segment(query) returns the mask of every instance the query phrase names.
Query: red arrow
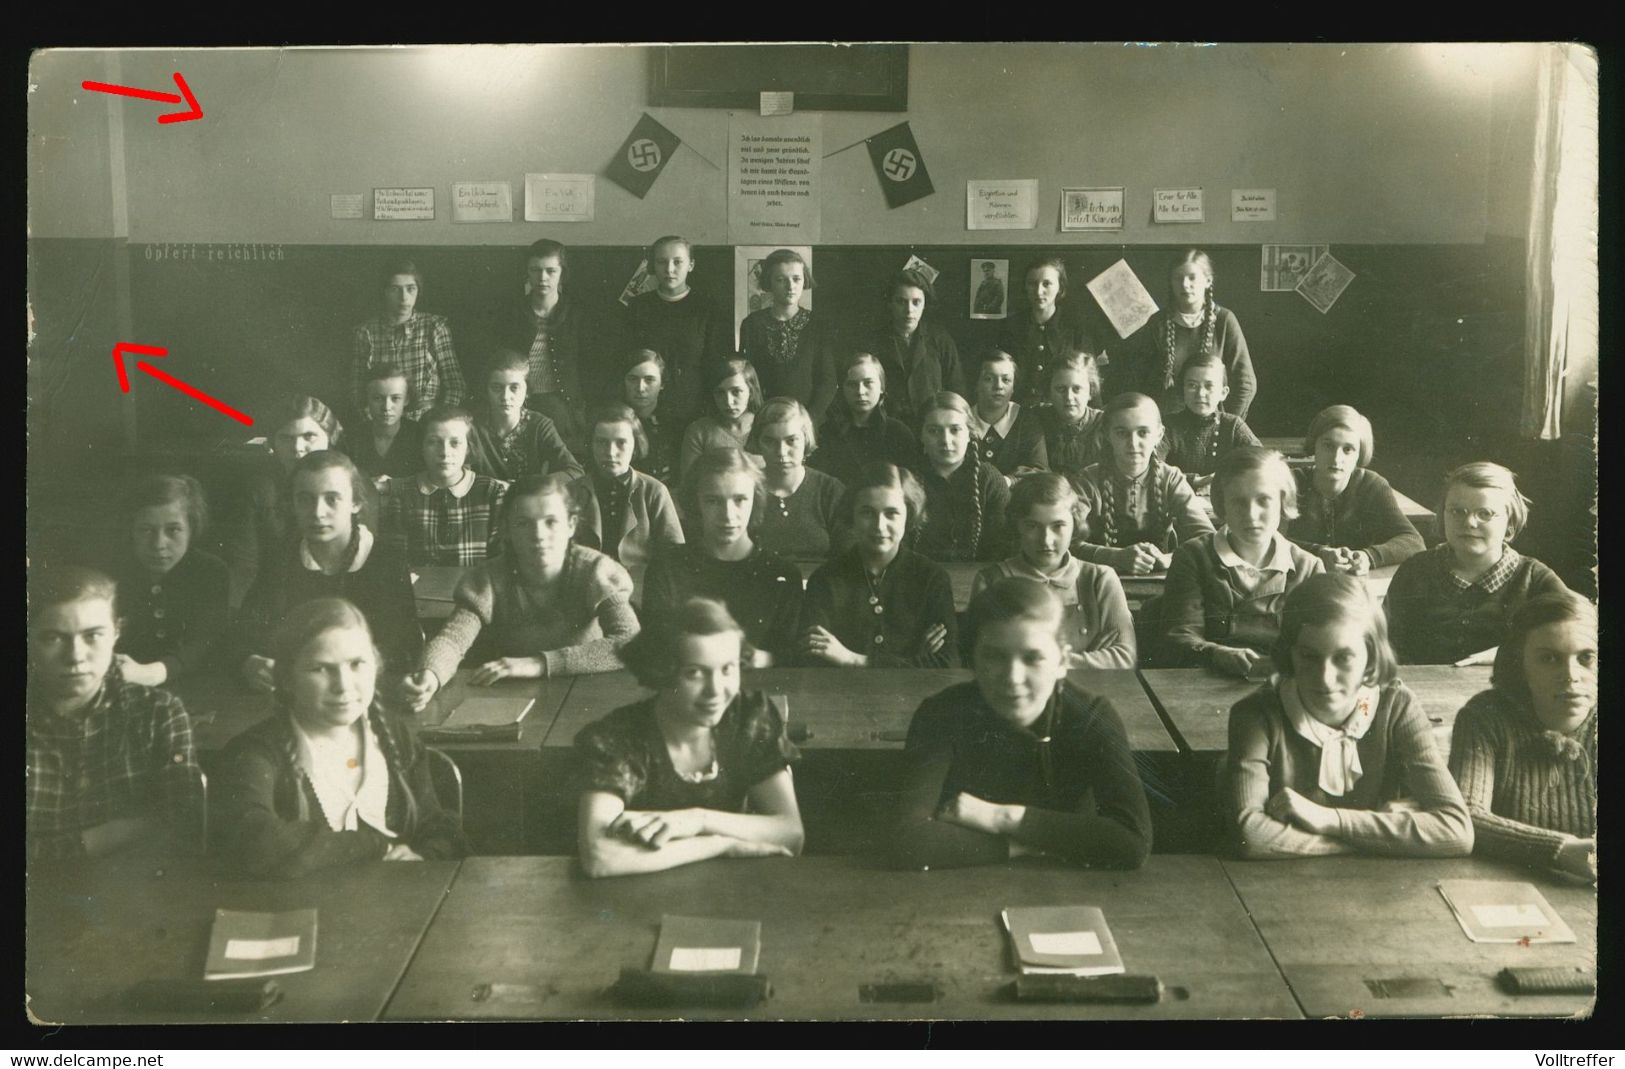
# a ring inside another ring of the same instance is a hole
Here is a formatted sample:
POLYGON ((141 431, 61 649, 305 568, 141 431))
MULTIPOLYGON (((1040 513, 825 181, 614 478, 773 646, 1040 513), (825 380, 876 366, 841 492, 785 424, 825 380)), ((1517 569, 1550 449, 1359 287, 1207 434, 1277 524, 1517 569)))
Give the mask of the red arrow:
POLYGON ((100 92, 166 103, 180 103, 184 100, 190 111, 162 115, 156 120, 160 123, 169 123, 191 121, 202 117, 203 113, 182 75, 177 71, 173 76, 182 95, 88 81, 82 82, 82 88, 89 91, 100 92))
MULTIPOLYGON (((190 385, 160 370, 144 360, 136 360, 136 367, 190 397, 205 404, 245 425, 252 426, 254 422, 252 418, 190 385)), ((168 350, 160 347, 121 342, 116 344, 112 352, 120 386, 122 392, 129 393, 131 388, 124 361, 126 353, 161 357, 167 355, 168 350)))

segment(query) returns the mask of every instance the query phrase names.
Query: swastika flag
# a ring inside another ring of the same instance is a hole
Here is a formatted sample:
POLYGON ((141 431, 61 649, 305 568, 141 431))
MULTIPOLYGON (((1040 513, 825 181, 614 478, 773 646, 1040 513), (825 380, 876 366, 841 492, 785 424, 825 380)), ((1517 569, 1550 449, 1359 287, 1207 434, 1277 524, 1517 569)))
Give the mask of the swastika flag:
POLYGON ((922 155, 909 125, 906 121, 867 139, 866 144, 889 207, 896 208, 933 193, 934 189, 922 155))
POLYGON ((682 140, 645 112, 622 144, 605 171, 606 176, 640 199, 644 197, 662 172, 682 140))

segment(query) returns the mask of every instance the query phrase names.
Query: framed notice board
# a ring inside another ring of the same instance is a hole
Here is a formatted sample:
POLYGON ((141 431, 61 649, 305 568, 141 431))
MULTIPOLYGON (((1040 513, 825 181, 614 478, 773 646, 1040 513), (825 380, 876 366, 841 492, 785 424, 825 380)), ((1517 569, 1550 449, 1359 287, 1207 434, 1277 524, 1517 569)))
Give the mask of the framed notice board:
POLYGON ((757 109, 760 91, 793 91, 795 110, 905 111, 907 107, 908 72, 908 46, 900 44, 864 45, 824 45, 677 45, 651 48, 650 105, 757 109))

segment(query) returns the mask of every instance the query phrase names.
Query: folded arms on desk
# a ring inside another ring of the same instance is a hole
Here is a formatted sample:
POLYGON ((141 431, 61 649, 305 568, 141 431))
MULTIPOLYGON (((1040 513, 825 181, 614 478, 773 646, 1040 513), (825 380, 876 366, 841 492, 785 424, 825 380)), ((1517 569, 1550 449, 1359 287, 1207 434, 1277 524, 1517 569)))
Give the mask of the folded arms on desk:
POLYGON ((578 814, 578 845, 582 868, 590 878, 660 871, 715 857, 795 856, 802 850, 804 833, 789 770, 782 768, 748 791, 751 813, 737 813, 705 808, 666 810, 630 810, 621 796, 602 790, 587 790, 581 795, 578 814))

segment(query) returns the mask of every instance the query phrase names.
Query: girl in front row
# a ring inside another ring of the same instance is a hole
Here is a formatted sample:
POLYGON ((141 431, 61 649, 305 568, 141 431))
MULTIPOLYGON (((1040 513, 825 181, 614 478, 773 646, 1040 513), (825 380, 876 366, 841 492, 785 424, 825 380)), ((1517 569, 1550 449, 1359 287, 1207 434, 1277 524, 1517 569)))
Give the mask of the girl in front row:
POLYGON ((1423 857, 1458 857, 1472 852, 1474 829, 1460 791, 1436 751, 1423 706, 1398 677, 1382 613, 1359 578, 1323 573, 1307 580, 1287 598, 1273 660, 1278 676, 1231 708, 1222 790, 1231 829, 1242 858, 1257 859, 1352 853, 1423 857))
POLYGON ((1040 472, 1022 479, 1011 492, 1008 515, 1020 550, 1017 555, 979 571, 973 582, 972 596, 1003 578, 1020 577, 1047 585, 1066 609, 1065 637, 1070 648, 1069 668, 1131 669, 1137 666, 1137 647, 1133 621, 1120 580, 1109 567, 1081 561, 1068 552, 1075 531, 1085 520, 1084 506, 1067 480, 1055 472, 1040 472))
POLYGON ((712 414, 693 420, 684 433, 680 453, 680 475, 685 478, 698 457, 709 449, 725 447, 746 448, 755 420, 764 400, 756 371, 749 362, 737 358, 723 361, 705 369, 705 396, 709 399, 712 414))
POLYGON ((856 352, 846 359, 840 377, 840 392, 831 404, 817 433, 820 446, 812 465, 849 485, 869 463, 879 461, 916 471, 920 468, 918 437, 901 421, 887 414, 884 405, 887 388, 886 370, 876 357, 866 352, 856 352))
POLYGON ((1144 575, 1168 568, 1172 550, 1190 539, 1213 531, 1212 524, 1181 470, 1158 459, 1157 450, 1164 434, 1160 411, 1151 397, 1129 392, 1112 398, 1103 417, 1108 456, 1085 470, 1077 485, 1088 514, 1087 528, 1080 531, 1073 552, 1086 561, 1108 565, 1122 575, 1144 575))
POLYGON ((741 690, 742 667, 750 661, 744 632, 719 601, 690 598, 627 645, 620 654, 640 684, 655 694, 583 728, 574 741, 581 772, 578 829, 580 862, 588 876, 599 877, 657 871, 716 857, 793 856, 801 851, 804 833, 789 769, 800 755, 788 738, 781 714, 763 692, 741 690))
POLYGON ((1150 850, 1152 832, 1147 802, 1122 722, 1109 700, 1076 688, 1066 681, 1068 655, 1063 607, 1046 587, 1026 579, 1007 578, 988 586, 973 599, 966 616, 976 681, 954 685, 923 702, 910 724, 904 755, 901 811, 891 851, 899 866, 918 868, 997 863, 1025 853, 1051 853, 1088 866, 1133 869, 1143 864, 1150 850))
POLYGON ((1101 433, 1104 412, 1090 404, 1100 389, 1100 375, 1095 356, 1087 351, 1075 350, 1062 358, 1054 368, 1049 381, 1048 406, 1039 410, 1050 469, 1063 474, 1076 484, 1089 466, 1103 459, 1101 433))
POLYGON ((924 519, 925 493, 913 473, 889 463, 876 462, 866 467, 845 494, 842 511, 857 538, 857 546, 822 565, 808 581, 802 616, 802 651, 814 664, 853 667, 952 667, 956 654, 956 614, 951 580, 943 567, 906 547, 911 531, 924 519))
POLYGON ((472 648, 478 650, 470 683, 485 687, 504 679, 554 678, 614 670, 620 665, 615 651, 639 631, 639 622, 629 602, 633 585, 625 569, 601 553, 573 543, 578 511, 563 476, 531 474, 516 482, 504 499, 498 525, 505 545, 501 554, 470 566, 455 585, 452 615, 427 646, 419 670, 405 681, 404 695, 415 712, 423 709, 436 691, 450 680, 472 648))
POLYGON ((763 547, 792 560, 823 562, 844 539, 839 506, 845 489, 839 479, 806 466, 806 458, 818 448, 811 417, 800 401, 787 397, 775 397, 766 403, 757 416, 751 437, 752 451, 763 458, 766 495, 758 536, 763 547))
POLYGON ((647 457, 649 447, 639 418, 626 405, 611 403, 595 406, 586 419, 590 440, 589 473, 572 485, 580 513, 575 540, 602 552, 626 568, 634 585, 634 601, 638 600, 648 562, 659 545, 684 543, 685 537, 672 496, 663 482, 632 466, 647 457))
POLYGON ((944 392, 936 394, 922 409, 923 425, 921 439, 925 457, 923 482, 927 498, 916 549, 934 561, 998 560, 1005 555, 1006 541, 1001 521, 1009 501, 1009 488, 1003 476, 971 447, 971 407, 956 393, 944 392))
POLYGON ((1572 593, 1543 595, 1529 600, 1515 614, 1497 653, 1490 690, 1477 694, 1461 709, 1453 728, 1449 765, 1472 815, 1478 852, 1534 867, 1548 867, 1586 879, 1596 880, 1596 805, 1598 781, 1597 684, 1597 614, 1590 602, 1572 593))
POLYGON ((1528 502, 1518 490, 1513 472, 1497 464, 1482 462, 1460 466, 1447 476, 1441 511, 1445 543, 1410 558, 1395 573, 1386 598, 1395 649, 1402 663, 1491 663, 1513 613, 1528 599, 1541 594, 1567 592, 1567 588, 1549 567, 1518 552, 1509 544, 1528 522, 1528 502))
POLYGON ((1310 576, 1324 571, 1320 561, 1283 537, 1279 531, 1281 523, 1297 514, 1296 489, 1292 474, 1278 452, 1246 446, 1229 453, 1218 465, 1213 484, 1214 509, 1223 526, 1217 532, 1182 545, 1174 556, 1160 610, 1171 662, 1178 666, 1205 665, 1221 673, 1246 677, 1267 655, 1279 635, 1281 608, 1289 593, 1310 576))
POLYGON ((219 809, 220 843, 248 875, 298 877, 327 867, 376 860, 399 861, 458 858, 469 852, 457 816, 441 807, 431 780, 427 756, 408 720, 385 707, 377 683, 384 666, 364 613, 342 598, 320 598, 295 607, 277 630, 269 648, 274 653, 276 713, 233 739, 227 748, 219 809))
POLYGON ((1304 448, 1315 457, 1312 470, 1300 474, 1300 515, 1288 525, 1289 538, 1320 557, 1327 569, 1362 575, 1377 567, 1397 565, 1424 550, 1423 539, 1401 509, 1390 485, 1383 477, 1367 467, 1374 453, 1374 434, 1369 420, 1350 405, 1332 405, 1316 415, 1310 425, 1304 448))

